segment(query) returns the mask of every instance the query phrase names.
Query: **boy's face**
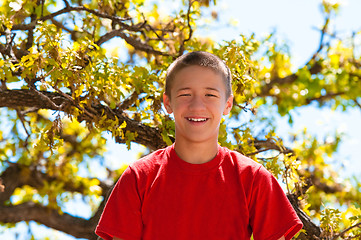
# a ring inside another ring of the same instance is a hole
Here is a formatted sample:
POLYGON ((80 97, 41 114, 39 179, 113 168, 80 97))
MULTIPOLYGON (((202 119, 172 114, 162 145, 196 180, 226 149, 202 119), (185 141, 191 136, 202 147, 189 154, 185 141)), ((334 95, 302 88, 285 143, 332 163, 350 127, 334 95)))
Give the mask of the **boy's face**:
POLYGON ((178 72, 173 80, 171 90, 171 97, 164 94, 163 98, 165 108, 169 114, 174 113, 176 133, 176 141, 182 141, 202 143, 203 142, 213 142, 218 140, 219 126, 222 116, 228 114, 232 108, 233 96, 227 98, 226 93, 225 85, 221 76, 210 69, 198 66, 189 66, 178 72))

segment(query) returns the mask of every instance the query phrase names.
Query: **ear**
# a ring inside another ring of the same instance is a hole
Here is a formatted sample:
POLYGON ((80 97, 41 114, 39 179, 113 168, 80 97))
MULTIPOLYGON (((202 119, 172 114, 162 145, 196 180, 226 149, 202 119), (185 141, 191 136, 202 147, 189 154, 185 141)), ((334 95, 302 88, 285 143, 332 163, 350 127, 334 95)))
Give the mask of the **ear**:
POLYGON ((170 101, 170 97, 168 96, 164 93, 163 96, 163 102, 164 106, 166 109, 168 113, 169 114, 173 113, 173 111, 171 107, 170 101))
POLYGON ((223 115, 228 115, 230 112, 233 106, 233 97, 234 99, 233 95, 230 95, 226 103, 223 113, 223 115))

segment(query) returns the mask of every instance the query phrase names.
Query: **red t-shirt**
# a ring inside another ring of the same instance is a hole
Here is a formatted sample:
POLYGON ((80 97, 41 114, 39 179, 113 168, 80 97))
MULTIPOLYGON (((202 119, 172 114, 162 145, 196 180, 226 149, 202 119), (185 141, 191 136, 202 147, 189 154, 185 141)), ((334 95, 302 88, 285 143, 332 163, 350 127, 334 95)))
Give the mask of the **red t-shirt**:
POLYGON ((107 240, 116 237, 126 240, 236 240, 250 239, 252 232, 255 240, 276 240, 285 235, 286 240, 290 239, 302 228, 302 224, 277 181, 263 166, 235 151, 220 146, 217 156, 212 160, 203 164, 190 164, 180 159, 177 155, 172 144, 172 146, 154 152, 129 166, 118 181, 106 205, 96 230, 96 234, 107 240))

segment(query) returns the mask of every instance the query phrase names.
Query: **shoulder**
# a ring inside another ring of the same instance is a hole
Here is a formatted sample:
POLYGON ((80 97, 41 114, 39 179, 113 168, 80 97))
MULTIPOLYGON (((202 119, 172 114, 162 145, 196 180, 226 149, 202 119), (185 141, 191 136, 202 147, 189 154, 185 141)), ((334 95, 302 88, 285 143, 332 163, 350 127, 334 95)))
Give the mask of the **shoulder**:
POLYGON ((241 153, 229 149, 225 147, 221 147, 220 150, 222 153, 225 165, 226 164, 230 164, 241 171, 245 171, 254 173, 255 174, 259 172, 260 171, 266 170, 267 171, 261 164, 250 158, 241 154, 241 153))
POLYGON ((129 165, 129 169, 136 173, 141 174, 148 174, 153 171, 156 171, 166 164, 167 164, 169 157, 169 153, 172 147, 173 146, 171 146, 161 149, 159 149, 141 158, 133 163, 129 165))
POLYGON ((222 147, 223 155, 223 164, 224 168, 229 169, 229 171, 234 172, 239 176, 242 181, 253 186, 259 184, 267 183, 276 180, 274 176, 261 164, 250 158, 236 151, 229 150, 228 148, 222 147))

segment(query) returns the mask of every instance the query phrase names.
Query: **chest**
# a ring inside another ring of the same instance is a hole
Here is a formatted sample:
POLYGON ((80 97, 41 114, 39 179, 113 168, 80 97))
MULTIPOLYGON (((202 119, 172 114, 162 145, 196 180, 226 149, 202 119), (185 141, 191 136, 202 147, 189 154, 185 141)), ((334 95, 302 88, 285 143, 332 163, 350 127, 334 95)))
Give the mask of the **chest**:
POLYGON ((248 234, 250 231, 248 225, 249 220, 248 207, 249 194, 244 182, 237 172, 221 168, 201 174, 189 174, 173 169, 166 169, 158 173, 156 177, 147 182, 147 186, 144 191, 142 203, 142 217, 145 228, 145 234, 149 233, 157 229, 153 234, 164 234, 164 236, 150 236, 159 239, 220 239, 212 237, 218 236, 223 239, 243 239, 240 234, 248 234), (168 234, 178 233, 176 237, 168 234))

